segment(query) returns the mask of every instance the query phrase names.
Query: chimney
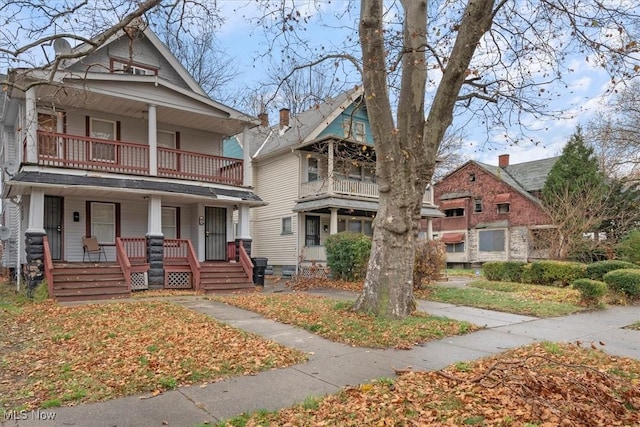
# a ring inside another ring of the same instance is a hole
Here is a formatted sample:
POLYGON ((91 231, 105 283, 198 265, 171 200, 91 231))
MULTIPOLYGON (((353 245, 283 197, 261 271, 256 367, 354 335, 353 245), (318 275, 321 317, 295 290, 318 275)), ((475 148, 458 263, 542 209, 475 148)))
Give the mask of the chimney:
POLYGON ((289 109, 287 108, 283 108, 279 110, 280 114, 280 129, 282 129, 289 126, 289 118, 290 120, 289 113, 289 109))
POLYGON ((499 166, 501 168, 506 168, 508 165, 509 167, 509 154, 503 154, 498 156, 499 166))
POLYGON ((260 121, 260 126, 265 128, 269 126, 269 122, 268 113, 264 112, 258 114, 258 118, 260 121))

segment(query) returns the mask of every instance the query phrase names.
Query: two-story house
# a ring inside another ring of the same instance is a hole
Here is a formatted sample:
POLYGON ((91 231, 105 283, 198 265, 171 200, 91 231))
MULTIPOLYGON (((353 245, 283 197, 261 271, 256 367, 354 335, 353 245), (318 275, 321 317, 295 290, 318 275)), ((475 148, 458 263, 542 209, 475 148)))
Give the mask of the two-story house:
MULTIPOLYGON (((250 147, 254 191, 268 204, 251 210, 251 234, 254 238, 253 254, 266 258, 276 274, 290 275, 297 271, 304 273, 313 265, 326 265, 325 241, 331 234, 346 231, 373 235, 372 222, 378 208, 378 188, 375 175, 376 155, 362 89, 356 88, 294 116, 286 109, 280 110, 279 123, 269 127, 268 118, 263 113, 261 125, 236 138, 228 147, 230 156, 234 149, 239 156, 240 148, 250 147)), ((429 186, 424 194, 422 216, 430 224, 432 218, 442 215, 434 206, 432 190, 429 186)))
MULTIPOLYGON (((0 135, 2 144, 3 186, 3 220, 12 233, 5 242, 4 266, 20 269, 21 265, 41 260, 51 293, 58 299, 128 296, 131 289, 160 288, 194 288, 206 291, 252 289, 250 258, 251 237, 248 220, 250 208, 265 204, 250 188, 243 159, 222 157, 223 139, 258 125, 259 121, 211 99, 156 35, 141 22, 118 33, 101 47, 77 59, 65 60, 49 79, 51 70, 11 69, 2 109, 0 135), (236 235, 233 225, 234 211, 241 220, 236 235), (83 241, 99 245, 95 254, 83 241)), ((57 44, 58 53, 88 53, 88 44, 72 48, 63 42, 57 44)))
POLYGON ((433 221, 434 238, 438 238, 446 244, 448 264, 467 266, 489 261, 519 260, 524 261, 534 258, 544 258, 548 254, 544 247, 548 241, 548 231, 553 225, 542 209, 540 195, 548 174, 556 161, 557 157, 509 165, 509 154, 499 156, 498 166, 472 161, 467 162, 446 176, 435 185, 435 199, 438 207, 446 215, 433 221))

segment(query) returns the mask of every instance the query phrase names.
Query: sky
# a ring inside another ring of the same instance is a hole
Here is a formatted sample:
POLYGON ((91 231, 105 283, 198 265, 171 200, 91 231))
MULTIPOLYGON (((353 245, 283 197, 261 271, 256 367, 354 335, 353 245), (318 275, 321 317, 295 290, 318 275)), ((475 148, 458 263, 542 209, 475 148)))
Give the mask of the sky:
MULTIPOLYGON (((526 122, 536 140, 536 144, 528 142, 512 145, 506 144, 499 134, 492 134, 487 142, 486 134, 478 131, 481 125, 471 122, 462 129, 464 137, 463 150, 465 157, 495 165, 499 154, 510 154, 510 163, 520 163, 559 155, 564 145, 579 125, 585 125, 589 120, 602 112, 609 87, 609 76, 584 58, 575 57, 570 67, 574 70, 568 80, 569 85, 561 97, 553 102, 552 108, 562 113, 562 119, 548 120, 528 118, 526 122)), ((247 87, 254 87, 266 73, 265 67, 272 61, 277 62, 279 50, 275 49, 273 55, 264 55, 272 39, 263 30, 275 21, 268 17, 263 17, 263 27, 256 26, 256 20, 260 17, 258 9, 248 0, 217 0, 226 19, 217 33, 220 47, 231 60, 231 66, 236 67, 239 73, 231 84, 238 90, 247 87)), ((317 50, 322 46, 339 46, 345 43, 356 24, 357 16, 345 13, 345 9, 357 3, 344 0, 323 1, 314 3, 308 0, 298 0, 296 4, 301 8, 302 16, 308 18, 310 23, 304 26, 302 33, 317 50)), ((519 130, 513 127, 509 132, 517 138, 519 130)), ((305 55, 304 48, 299 55, 305 55)), ((532 64, 535 69, 539 64, 532 64)), ((359 79, 356 74, 354 81, 359 79)))
MULTIPOLYGON (((560 155, 563 147, 579 125, 584 125, 603 110, 604 104, 610 95, 610 78, 604 71, 585 59, 576 57, 572 61, 570 68, 574 70, 568 81, 569 85, 561 97, 553 103, 552 108, 562 113, 562 119, 529 119, 527 123, 531 129, 537 129, 533 133, 537 143, 521 143, 515 146, 504 143, 502 138, 494 135, 488 142, 484 134, 473 131, 477 124, 470 124, 463 129, 464 135, 463 151, 468 158, 491 164, 497 165, 499 154, 509 154, 511 163, 520 163, 560 155)), ((238 6, 246 2, 235 0, 223 0, 221 4, 228 18, 218 35, 222 48, 233 58, 241 73, 237 81, 245 84, 259 76, 261 60, 257 59, 268 41, 261 30, 246 20, 246 16, 252 16, 255 10, 238 6)), ((305 36, 319 43, 340 43, 342 38, 347 37, 349 31, 340 31, 341 20, 330 17, 345 7, 346 1, 336 1, 326 5, 322 24, 333 26, 333 30, 328 32, 325 27, 308 25, 305 36)), ((342 16, 343 25, 353 28, 351 18, 342 16)), ((514 128, 510 132, 518 134, 518 129, 514 128)))

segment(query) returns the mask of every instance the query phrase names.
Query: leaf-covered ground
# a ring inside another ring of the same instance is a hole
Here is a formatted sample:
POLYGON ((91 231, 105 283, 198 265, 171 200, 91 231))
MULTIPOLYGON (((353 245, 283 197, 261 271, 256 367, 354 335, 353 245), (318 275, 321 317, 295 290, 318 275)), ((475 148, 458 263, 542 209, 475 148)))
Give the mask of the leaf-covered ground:
POLYGON ((572 344, 542 343, 513 350, 497 356, 469 363, 459 363, 437 372, 409 372, 394 380, 383 380, 347 389, 337 394, 273 413, 260 413, 238 417, 221 425, 274 426, 459 426, 465 425, 550 427, 563 426, 640 426, 640 361, 609 356, 599 350, 584 349, 572 344))
POLYGON ((304 354, 212 320, 207 316, 167 302, 114 303, 73 307, 62 307, 50 302, 38 304, 29 304, 13 309, 0 309, 0 316, 3 326, 0 331, 0 407, 4 409, 28 409, 104 400, 144 391, 155 393, 181 385, 197 382, 214 381, 235 375, 245 375, 298 363, 306 359, 304 354))
POLYGON ((417 313, 402 320, 381 319, 370 315, 351 311, 352 303, 302 293, 280 294, 270 294, 254 293, 214 298, 242 308, 256 312, 279 322, 298 326, 330 340, 355 346, 381 348, 409 348, 419 343, 474 331, 479 328, 469 323, 417 313))

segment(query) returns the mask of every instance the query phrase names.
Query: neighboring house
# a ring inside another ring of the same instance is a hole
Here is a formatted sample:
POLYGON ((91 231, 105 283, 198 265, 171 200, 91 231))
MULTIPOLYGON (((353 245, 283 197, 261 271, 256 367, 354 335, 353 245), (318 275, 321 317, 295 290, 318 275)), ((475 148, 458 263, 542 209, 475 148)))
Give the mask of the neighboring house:
POLYGON ((508 155, 500 155, 498 167, 474 161, 467 162, 446 176, 435 185, 435 200, 440 210, 445 213, 445 217, 433 221, 434 238, 438 238, 446 244, 448 264, 468 266, 488 261, 498 261, 513 260, 526 261, 533 258, 545 258, 547 253, 549 230, 552 226, 547 215, 543 212, 540 197, 546 178, 558 157, 510 165, 508 155))
MULTIPOLYGON (((253 254, 266 258, 276 274, 291 275, 302 268, 304 272, 316 265, 326 265, 325 241, 332 234, 348 231, 373 235, 372 222, 378 208, 378 188, 375 175, 375 149, 361 89, 353 89, 291 118, 287 109, 280 110, 279 124, 269 127, 267 116, 263 114, 261 126, 250 130, 246 134, 228 142, 226 153, 240 152, 240 147, 250 146, 254 191, 269 204, 251 210, 251 228, 254 241, 253 254)), ((432 190, 429 186, 424 195, 422 214, 429 223, 432 218, 442 215, 434 206, 432 190)))
MULTIPOLYGON (((128 27, 83 59, 65 60, 49 83, 41 70, 13 69, 6 78, 17 86, 31 85, 25 93, 10 85, 1 105, 0 141, 2 146, 3 184, 2 218, 12 234, 5 242, 3 265, 14 268, 40 260, 44 265, 50 289, 56 298, 126 296, 132 288, 194 288, 209 291, 252 288, 250 262, 251 237, 248 220, 250 208, 265 204, 246 184, 249 175, 242 159, 222 157, 222 139, 258 125, 259 121, 211 99, 151 30, 140 25, 128 27), (83 237, 95 235, 106 256, 107 262, 90 262, 83 248, 83 237), (111 275, 94 284, 73 283, 72 275, 79 276, 82 271, 96 277, 102 273, 111 275), (233 233, 233 211, 241 213, 238 234, 233 233), (235 248, 242 240, 243 251, 235 248)), ((79 45, 71 50, 72 54, 89 48, 79 45)))

